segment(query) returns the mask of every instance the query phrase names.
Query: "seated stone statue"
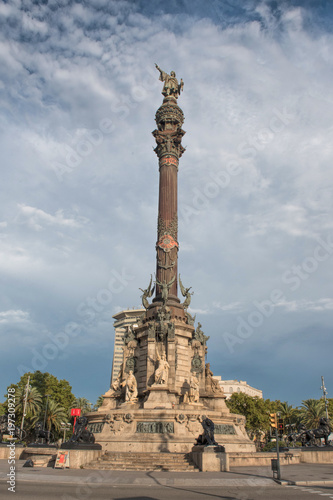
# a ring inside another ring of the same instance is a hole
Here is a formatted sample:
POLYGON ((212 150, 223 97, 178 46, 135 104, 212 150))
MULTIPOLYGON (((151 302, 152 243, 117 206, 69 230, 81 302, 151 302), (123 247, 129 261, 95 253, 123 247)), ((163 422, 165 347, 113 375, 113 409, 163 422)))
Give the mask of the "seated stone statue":
POLYGON ((157 352, 157 354, 158 366, 156 370, 154 375, 155 383, 157 384, 161 384, 166 385, 168 382, 169 369, 170 367, 165 354, 163 354, 161 358, 157 352))
POLYGON ((125 391, 125 402, 133 402, 137 401, 138 390, 137 389, 137 382, 132 370, 130 370, 128 376, 126 380, 125 391))
POLYGON ((206 392, 214 393, 215 394, 222 395, 224 394, 223 390, 219 385, 218 381, 217 380, 213 378, 213 373, 210 369, 210 363, 207 363, 205 367, 205 388, 206 392))

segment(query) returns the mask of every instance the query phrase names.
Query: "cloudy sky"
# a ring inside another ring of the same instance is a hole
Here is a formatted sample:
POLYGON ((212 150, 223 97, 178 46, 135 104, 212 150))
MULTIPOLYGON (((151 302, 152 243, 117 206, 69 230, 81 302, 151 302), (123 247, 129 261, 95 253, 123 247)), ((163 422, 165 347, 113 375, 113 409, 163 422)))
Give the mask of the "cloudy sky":
POLYGON ((140 306, 140 294, 154 272, 158 185, 158 165, 151 131, 155 128, 154 115, 163 100, 155 62, 166 72, 173 70, 186 82, 179 103, 185 114, 184 154, 179 168, 179 267, 184 285, 193 287, 192 313, 196 313, 206 335, 210 335, 208 355, 214 374, 226 379, 241 379, 264 391, 264 397, 299 405, 303 399, 320 397, 321 374, 325 377, 329 396, 333 398, 332 349, 333 289, 332 158, 333 128, 333 5, 330 1, 292 0, 281 1, 241 0, 116 1, 14 0, 0 4, 1 175, 0 268, 1 394, 26 371, 40 369, 69 380, 76 395, 95 401, 109 386, 114 337, 112 316, 121 309, 140 306))

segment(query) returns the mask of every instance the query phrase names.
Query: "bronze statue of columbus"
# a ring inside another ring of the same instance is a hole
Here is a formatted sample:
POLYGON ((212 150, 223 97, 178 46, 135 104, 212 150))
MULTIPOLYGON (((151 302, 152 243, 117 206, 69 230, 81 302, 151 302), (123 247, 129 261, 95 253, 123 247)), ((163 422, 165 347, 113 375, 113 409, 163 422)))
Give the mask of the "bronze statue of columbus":
POLYGON ((159 79, 164 82, 164 84, 163 89, 161 93, 166 97, 171 96, 175 97, 177 99, 180 94, 181 91, 183 91, 184 83, 182 79, 181 79, 179 84, 174 71, 170 71, 170 75, 159 68, 159 67, 155 62, 155 67, 159 70, 160 74, 160 78, 159 79))

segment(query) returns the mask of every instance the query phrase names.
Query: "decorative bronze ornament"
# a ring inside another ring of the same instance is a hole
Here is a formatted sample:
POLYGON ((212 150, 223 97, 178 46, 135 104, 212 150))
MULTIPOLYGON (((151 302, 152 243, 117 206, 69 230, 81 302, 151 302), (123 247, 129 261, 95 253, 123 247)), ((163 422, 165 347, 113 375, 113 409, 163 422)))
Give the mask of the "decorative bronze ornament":
POLYGON ((157 243, 157 247, 161 248, 163 251, 168 252, 172 249, 172 248, 177 247, 178 249, 179 245, 174 239, 171 235, 167 234, 165 235, 163 235, 159 241, 157 243))

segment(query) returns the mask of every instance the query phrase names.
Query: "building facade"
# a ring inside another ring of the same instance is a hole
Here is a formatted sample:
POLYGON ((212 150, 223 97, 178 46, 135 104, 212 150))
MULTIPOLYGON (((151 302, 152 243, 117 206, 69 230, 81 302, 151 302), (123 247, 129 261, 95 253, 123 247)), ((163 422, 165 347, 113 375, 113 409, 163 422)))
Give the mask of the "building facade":
POLYGON ((231 397, 234 392, 239 393, 241 392, 253 397, 263 398, 262 390, 257 389, 249 385, 248 385, 246 381, 230 380, 222 380, 220 376, 213 376, 218 382, 221 388, 222 388, 227 400, 231 397))
POLYGON ((111 385, 116 378, 120 370, 124 357, 124 352, 123 348, 124 344, 124 336, 129 326, 137 326, 139 318, 143 315, 146 309, 136 309, 134 308, 121 311, 113 316, 115 320, 114 324, 115 332, 114 352, 113 357, 111 379, 111 385))

